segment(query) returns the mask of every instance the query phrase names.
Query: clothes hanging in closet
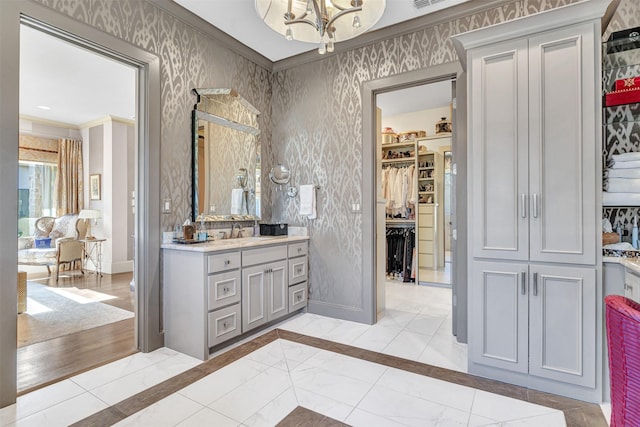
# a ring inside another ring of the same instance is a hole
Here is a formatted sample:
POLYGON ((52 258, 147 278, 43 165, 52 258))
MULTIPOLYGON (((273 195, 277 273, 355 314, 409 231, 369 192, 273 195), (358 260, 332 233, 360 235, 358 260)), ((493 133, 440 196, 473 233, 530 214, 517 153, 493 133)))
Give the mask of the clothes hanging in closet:
POLYGON ((415 173, 415 165, 411 165, 406 167, 387 167, 382 170, 382 196, 387 200, 386 205, 386 215, 390 218, 415 218, 415 205, 417 198, 417 187, 415 173))
POLYGON ((411 282, 415 281, 415 270, 413 267, 415 255, 415 228, 387 228, 386 233, 386 250, 387 254, 386 267, 386 272, 388 275, 401 276, 404 282, 411 282))

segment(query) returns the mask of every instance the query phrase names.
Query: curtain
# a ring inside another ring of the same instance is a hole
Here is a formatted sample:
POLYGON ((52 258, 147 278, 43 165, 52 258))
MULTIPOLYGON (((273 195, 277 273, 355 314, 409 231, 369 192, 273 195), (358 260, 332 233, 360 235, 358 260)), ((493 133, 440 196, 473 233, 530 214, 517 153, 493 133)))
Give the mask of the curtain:
POLYGON ((58 159, 58 172, 56 182, 56 193, 58 204, 58 216, 69 214, 77 214, 84 207, 84 203, 82 155, 82 141, 71 139, 63 138, 59 140, 58 159))

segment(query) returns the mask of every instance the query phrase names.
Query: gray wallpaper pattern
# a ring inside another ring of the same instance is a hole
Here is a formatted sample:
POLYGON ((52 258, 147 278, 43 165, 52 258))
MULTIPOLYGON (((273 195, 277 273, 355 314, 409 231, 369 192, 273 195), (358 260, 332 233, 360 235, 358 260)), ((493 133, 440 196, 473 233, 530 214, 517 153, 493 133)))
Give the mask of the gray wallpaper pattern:
MULTIPOLYGON (((161 198, 172 196, 175 212, 162 218, 163 229, 169 229, 190 215, 190 112, 196 99, 189 92, 192 87, 233 87, 262 113, 258 119, 261 132, 263 175, 263 219, 310 226, 310 299, 331 305, 362 308, 362 241, 361 216, 350 212, 351 203, 362 201, 362 113, 361 84, 366 81, 457 60, 450 39, 451 35, 575 2, 571 0, 517 0, 478 14, 397 37, 274 74, 220 46, 216 41, 144 1, 134 0, 36 0, 51 8, 161 56, 162 84, 161 198), (269 167, 278 162, 286 163, 292 168, 294 184, 314 183, 322 186, 318 192, 318 219, 310 221, 297 215, 298 199, 289 199, 265 178, 269 167)), ((623 0, 611 26, 616 29, 638 25, 638 0, 623 0)))
MULTIPOLYGON (((161 127, 161 198, 171 197, 174 212, 162 216, 162 228, 167 231, 190 216, 191 206, 191 111, 197 98, 190 93, 194 87, 233 87, 262 113, 258 119, 263 145, 262 158, 269 158, 269 149, 270 133, 271 72, 232 52, 208 36, 200 32, 150 3, 138 0, 34 0, 46 6, 153 53, 161 58, 161 127)), ((271 216, 269 203, 265 207, 265 214, 271 216)))

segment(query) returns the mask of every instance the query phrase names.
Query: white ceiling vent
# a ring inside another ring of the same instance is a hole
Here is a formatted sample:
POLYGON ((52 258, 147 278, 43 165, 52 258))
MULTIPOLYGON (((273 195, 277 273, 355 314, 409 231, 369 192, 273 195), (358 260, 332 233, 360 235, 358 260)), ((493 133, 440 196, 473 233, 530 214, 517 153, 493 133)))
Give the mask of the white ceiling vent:
POLYGON ((436 4, 441 3, 446 1, 448 0, 413 0, 414 4, 414 6, 418 9, 435 5, 436 4))

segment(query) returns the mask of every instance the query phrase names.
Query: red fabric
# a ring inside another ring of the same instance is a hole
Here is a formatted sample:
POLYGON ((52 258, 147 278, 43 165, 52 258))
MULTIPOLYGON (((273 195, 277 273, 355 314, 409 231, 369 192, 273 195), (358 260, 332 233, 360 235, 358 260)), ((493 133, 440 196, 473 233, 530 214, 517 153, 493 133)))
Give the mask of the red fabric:
POLYGON ((606 314, 606 323, 608 346, 612 413, 611 422, 611 427, 640 427, 640 304, 622 296, 616 295, 610 295, 605 298, 606 314))
POLYGON ((615 90, 621 90, 625 89, 630 88, 640 87, 640 76, 636 77, 632 77, 621 79, 615 81, 615 90))
POLYGON ((605 103, 607 107, 620 105, 638 102, 640 102, 640 87, 633 88, 626 88, 622 90, 618 90, 605 94, 605 103))

